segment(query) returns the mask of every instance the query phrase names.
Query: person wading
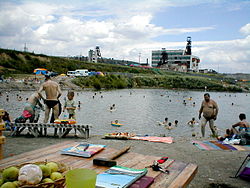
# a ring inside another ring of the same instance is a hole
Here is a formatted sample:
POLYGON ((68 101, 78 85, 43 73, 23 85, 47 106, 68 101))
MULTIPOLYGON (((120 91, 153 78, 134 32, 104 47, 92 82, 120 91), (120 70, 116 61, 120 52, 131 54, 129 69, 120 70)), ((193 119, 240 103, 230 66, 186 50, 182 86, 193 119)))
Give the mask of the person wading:
POLYGON ((205 93, 204 96, 204 100, 202 102, 201 107, 199 111, 199 119, 201 119, 201 129, 202 137, 206 136, 205 135, 205 127, 207 123, 208 121, 209 123, 209 125, 212 132, 213 136, 216 136, 216 130, 214 126, 214 121, 217 119, 218 109, 219 111, 218 106, 216 102, 214 100, 210 99, 210 97, 209 93, 205 93), (201 118, 201 114, 203 114, 202 120, 201 118))

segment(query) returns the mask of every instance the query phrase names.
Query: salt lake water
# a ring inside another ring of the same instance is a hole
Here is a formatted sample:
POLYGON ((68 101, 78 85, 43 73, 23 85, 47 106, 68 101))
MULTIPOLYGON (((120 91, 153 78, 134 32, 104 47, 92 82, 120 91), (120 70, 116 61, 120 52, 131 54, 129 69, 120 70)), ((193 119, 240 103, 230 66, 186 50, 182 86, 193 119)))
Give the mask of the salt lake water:
MULTIPOLYGON (((200 134, 200 128, 198 125, 192 128, 186 123, 194 117, 198 121, 198 112, 203 98, 204 92, 198 91, 180 91, 161 89, 122 89, 124 90, 101 91, 102 92, 89 91, 75 92, 75 102, 81 101, 81 108, 76 110, 77 124, 90 124, 93 126, 90 130, 92 135, 101 135, 112 132, 132 132, 138 134, 145 135, 145 134, 158 136, 163 135, 177 137, 190 137, 193 132, 200 134), (168 117, 169 122, 173 122, 178 119, 178 126, 173 128, 172 130, 168 130, 163 126, 159 126, 157 121, 164 121, 164 117, 168 117), (124 125, 120 127, 113 127, 110 123, 116 119, 124 125), (111 112, 108 108, 115 103, 115 110, 111 112), (182 104, 184 99, 186 101, 186 105, 182 104)), ((248 121, 250 121, 250 94, 243 93, 209 92, 212 99, 216 101, 219 107, 219 113, 215 124, 223 135, 226 128, 237 122, 239 113, 246 113, 248 121)), ((13 119, 21 115, 25 102, 25 98, 29 97, 34 91, 12 91, 7 93, 3 92, 3 94, 0 98, 0 108, 3 108, 8 111, 13 119), (16 96, 17 94, 22 96, 23 100, 22 101, 18 101, 16 96), (6 95, 9 95, 9 102, 6 101, 6 95)), ((60 99, 62 104, 63 104, 66 97, 67 91, 63 91, 63 94, 60 99)), ((207 124, 206 131, 206 136, 210 136, 211 132, 207 124)), ((44 117, 44 113, 42 110, 39 122, 42 122, 44 117)), ((63 118, 63 112, 60 117, 63 118)))

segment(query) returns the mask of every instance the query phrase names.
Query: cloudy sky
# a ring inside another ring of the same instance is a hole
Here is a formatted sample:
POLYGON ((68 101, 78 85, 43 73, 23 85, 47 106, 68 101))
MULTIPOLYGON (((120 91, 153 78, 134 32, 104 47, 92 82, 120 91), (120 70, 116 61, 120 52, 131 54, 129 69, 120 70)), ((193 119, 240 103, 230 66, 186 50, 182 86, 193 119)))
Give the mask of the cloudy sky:
POLYGON ((170 49, 184 49, 186 45, 186 40, 187 36, 192 36, 192 53, 201 58, 200 68, 210 68, 223 73, 250 73, 250 0, 69 0, 0 0, 0 48, 23 50, 25 42, 29 51, 48 55, 65 56, 73 56, 80 55, 87 56, 89 49, 94 49, 96 45, 100 46, 101 52, 103 57, 136 61, 139 61, 139 53, 141 62, 146 62, 147 57, 151 62, 151 51, 163 48, 170 49))

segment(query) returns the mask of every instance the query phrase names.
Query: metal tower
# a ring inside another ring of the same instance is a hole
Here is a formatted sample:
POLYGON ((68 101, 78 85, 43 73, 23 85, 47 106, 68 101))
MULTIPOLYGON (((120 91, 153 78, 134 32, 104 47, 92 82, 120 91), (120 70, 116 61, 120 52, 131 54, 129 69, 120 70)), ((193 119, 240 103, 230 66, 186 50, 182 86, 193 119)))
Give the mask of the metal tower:
POLYGON ((28 52, 28 49, 25 42, 24 48, 24 52, 28 52))
POLYGON ((185 55, 191 55, 192 54, 191 51, 191 37, 189 37, 191 36, 187 37, 187 43, 185 53, 185 55))
POLYGON ((168 55, 165 49, 166 48, 162 48, 161 58, 159 63, 158 64, 158 68, 160 66, 168 63, 168 55))

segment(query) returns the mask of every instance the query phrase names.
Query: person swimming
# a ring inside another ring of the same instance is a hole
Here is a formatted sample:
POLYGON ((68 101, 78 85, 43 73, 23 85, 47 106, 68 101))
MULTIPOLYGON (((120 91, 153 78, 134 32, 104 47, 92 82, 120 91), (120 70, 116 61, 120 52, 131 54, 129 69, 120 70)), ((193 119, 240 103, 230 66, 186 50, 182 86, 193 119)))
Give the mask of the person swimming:
POLYGON ((172 127, 172 123, 170 121, 166 127, 166 129, 170 130, 174 127, 172 127))

